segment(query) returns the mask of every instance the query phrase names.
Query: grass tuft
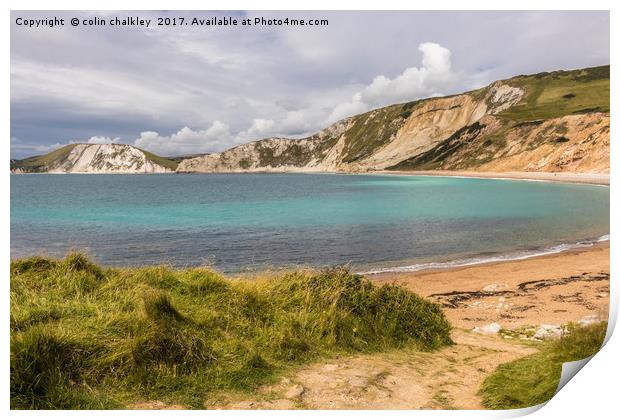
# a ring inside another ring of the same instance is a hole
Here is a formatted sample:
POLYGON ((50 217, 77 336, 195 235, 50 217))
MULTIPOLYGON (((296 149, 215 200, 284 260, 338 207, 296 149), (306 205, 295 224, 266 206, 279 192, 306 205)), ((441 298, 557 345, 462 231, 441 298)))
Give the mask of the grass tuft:
POLYGON ((106 408, 125 407, 136 402, 156 400, 202 409, 205 401, 221 392, 250 391, 271 381, 288 369, 317 359, 355 352, 383 351, 406 346, 431 351, 450 344, 450 326, 439 307, 400 287, 389 285, 378 287, 362 277, 340 268, 319 272, 301 271, 250 280, 231 280, 205 268, 176 271, 166 267, 117 268, 102 269, 82 254, 72 254, 61 260, 34 258, 12 261, 11 269, 11 408, 106 408))
POLYGON ((56 262, 49 259, 38 256, 34 256, 22 259, 11 262, 11 274, 19 274, 29 272, 33 272, 37 273, 46 272, 50 270, 56 266, 56 262))
POLYGON ((103 270, 98 266, 94 264, 89 260, 85 254, 81 253, 71 253, 62 261, 62 265, 67 271, 83 273, 86 273, 98 279, 102 279, 104 277, 103 270))
POLYGON ((479 392, 483 399, 483 405, 490 409, 512 409, 530 407, 546 402, 552 398, 558 386, 561 374, 562 363, 583 359, 596 353, 602 345, 607 329, 607 322, 584 327, 571 326, 568 334, 559 340, 545 343, 542 347, 540 352, 499 366, 493 374, 486 378, 479 392))
POLYGON ((176 321, 180 321, 184 319, 183 317, 173 305, 168 295, 160 293, 156 295, 147 297, 144 300, 144 304, 146 315, 154 321, 166 321, 171 320, 176 321))
POLYGON ((84 380, 83 376, 85 360, 94 353, 93 349, 82 345, 69 336, 51 332, 39 326, 30 329, 25 332, 12 335, 11 340, 11 385, 10 389, 12 409, 30 407, 44 409, 81 409, 114 408, 116 403, 107 400, 93 391, 84 380))

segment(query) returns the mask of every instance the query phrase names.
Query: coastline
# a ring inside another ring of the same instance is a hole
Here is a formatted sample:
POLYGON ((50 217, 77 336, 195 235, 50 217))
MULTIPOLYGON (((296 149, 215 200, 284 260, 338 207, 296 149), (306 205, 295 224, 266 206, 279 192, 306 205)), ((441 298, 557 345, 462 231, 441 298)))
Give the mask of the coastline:
POLYGON ((587 184, 601 185, 606 186, 610 185, 610 174, 592 173, 556 172, 491 172, 469 171, 436 170, 422 171, 393 171, 383 170, 374 172, 375 174, 396 175, 429 176, 448 177, 475 178, 502 179, 509 179, 529 181, 552 182, 587 184))
POLYGON ((610 234, 606 234, 595 240, 586 240, 570 243, 565 243, 529 251, 522 251, 510 253, 500 254, 488 257, 474 257, 438 262, 419 263, 415 264, 398 266, 376 268, 364 271, 358 271, 357 274, 364 275, 376 275, 390 273, 410 273, 449 270, 468 267, 515 261, 519 261, 583 249, 587 249, 602 243, 609 243, 610 234))
POLYGON ((529 325, 552 324, 562 325, 571 322, 577 322, 587 317, 606 319, 609 303, 610 241, 604 241, 587 248, 577 248, 553 254, 518 260, 485 263, 476 265, 426 270, 414 272, 394 272, 365 275, 377 284, 399 284, 442 305, 450 321, 457 327, 472 329, 496 322, 504 328, 519 328, 529 325))
POLYGON ((142 175, 180 174, 185 175, 220 174, 224 175, 229 174, 309 174, 313 175, 326 174, 359 175, 388 175, 411 176, 424 176, 470 178, 496 179, 501 180, 507 179, 527 181, 550 182, 588 184, 606 186, 610 186, 610 174, 592 173, 557 172, 491 172, 469 171, 436 170, 422 171, 398 171, 382 170, 362 172, 327 171, 291 169, 270 169, 264 168, 260 170, 245 170, 226 172, 193 172, 177 171, 155 172, 40 172, 17 172, 11 171, 12 175, 52 174, 61 175, 142 175))

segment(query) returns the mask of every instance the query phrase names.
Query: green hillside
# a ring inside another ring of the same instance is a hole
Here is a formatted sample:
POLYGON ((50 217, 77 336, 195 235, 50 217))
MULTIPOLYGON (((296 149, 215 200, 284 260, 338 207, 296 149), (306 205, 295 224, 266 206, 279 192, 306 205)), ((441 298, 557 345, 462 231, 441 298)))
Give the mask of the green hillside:
POLYGON ((506 81, 509 85, 523 88, 527 92, 520 102, 499 115, 503 118, 520 122, 526 121, 555 118, 567 115, 591 112, 610 112, 610 65, 569 71, 558 71, 525 76, 517 76, 506 81))
POLYGON ((145 150, 139 149, 143 152, 148 159, 160 165, 170 169, 174 171, 178 165, 179 161, 172 159, 159 156, 145 150))
MULTIPOLYGON (((487 127, 483 122, 476 122, 460 129, 427 151, 403 160, 397 164, 386 168, 390 170, 474 170, 480 166, 492 162, 496 159, 533 150, 548 143, 559 149, 572 140, 565 136, 566 130, 566 122, 561 122, 536 135, 533 140, 526 141, 527 136, 548 120, 573 115, 593 113, 610 113, 610 65, 592 68, 568 71, 560 71, 515 77, 501 82, 510 86, 523 88, 525 93, 519 102, 496 115, 501 123, 494 127, 487 127), (507 138, 520 138, 519 144, 507 144, 507 138)), ((468 93, 480 100, 487 97, 489 87, 468 93)), ((527 167, 528 161, 523 161, 522 166, 527 167)), ((596 142, 596 137, 587 141, 596 142)))
POLYGON ((19 160, 11 160, 10 165, 10 170, 20 169, 26 172, 43 172, 47 170, 47 168, 52 167, 64 161, 75 146, 75 144, 71 144, 66 146, 65 146, 44 155, 35 156, 19 160))

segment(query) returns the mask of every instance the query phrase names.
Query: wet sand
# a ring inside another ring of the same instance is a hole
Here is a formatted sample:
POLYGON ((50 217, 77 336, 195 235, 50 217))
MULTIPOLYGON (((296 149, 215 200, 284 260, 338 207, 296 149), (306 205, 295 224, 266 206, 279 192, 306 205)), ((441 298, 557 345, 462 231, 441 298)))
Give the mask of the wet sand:
POLYGON ((397 283, 440 304, 454 326, 464 328, 471 328, 497 322, 503 327, 511 329, 529 325, 552 324, 564 324, 578 321, 587 316, 595 316, 606 320, 609 304, 610 249, 608 240, 587 248, 576 249, 556 254, 515 261, 498 262, 465 267, 404 273, 384 273, 366 276, 377 283, 397 283))

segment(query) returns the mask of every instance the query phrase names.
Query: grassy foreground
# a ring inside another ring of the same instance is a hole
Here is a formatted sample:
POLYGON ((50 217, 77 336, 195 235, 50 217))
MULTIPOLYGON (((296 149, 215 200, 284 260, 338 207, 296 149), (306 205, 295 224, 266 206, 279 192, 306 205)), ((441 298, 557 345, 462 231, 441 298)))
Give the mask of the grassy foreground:
POLYGON ((601 348, 607 329, 607 322, 584 327, 573 327, 569 333, 559 340, 545 343, 542 347, 540 352, 499 366, 495 372, 485 379, 480 391, 484 407, 492 409, 512 409, 529 407, 543 403, 551 399, 556 391, 560 379, 562 363, 579 360, 595 354, 601 348))
POLYGON ((11 265, 11 408, 82 409, 124 407, 134 402, 157 400, 201 409, 205 400, 218 391, 251 391, 287 368, 324 356, 354 352, 364 352, 409 346, 428 351, 450 344, 450 326, 439 307, 398 286, 386 285, 378 288, 365 279, 341 269, 318 272, 293 272, 276 277, 249 281, 229 280, 210 270, 202 268, 175 271, 163 266, 131 269, 105 269, 94 264, 81 254, 72 254, 61 260, 35 257, 13 261, 11 265))

